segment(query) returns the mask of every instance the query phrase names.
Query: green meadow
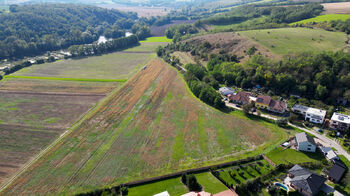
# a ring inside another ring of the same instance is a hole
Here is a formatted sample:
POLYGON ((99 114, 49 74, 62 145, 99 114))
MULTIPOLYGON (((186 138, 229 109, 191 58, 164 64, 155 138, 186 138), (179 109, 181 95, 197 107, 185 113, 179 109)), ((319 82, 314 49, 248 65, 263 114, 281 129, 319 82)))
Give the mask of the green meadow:
POLYGON ((341 49, 346 45, 344 45, 346 38, 346 34, 341 32, 331 32, 320 29, 296 28, 281 28, 279 29, 272 29, 256 30, 244 31, 238 32, 241 34, 260 44, 275 53, 282 55, 295 53, 310 52, 335 51, 341 49))
POLYGON ((307 19, 292 23, 290 25, 302 24, 313 23, 313 22, 316 23, 327 22, 339 20, 346 21, 344 20, 350 19, 350 14, 325 14, 327 15, 322 15, 312 18, 307 19))
POLYGON ((140 41, 140 43, 149 42, 173 42, 171 41, 173 40, 168 38, 164 36, 162 37, 149 37, 145 39, 147 40, 140 41))

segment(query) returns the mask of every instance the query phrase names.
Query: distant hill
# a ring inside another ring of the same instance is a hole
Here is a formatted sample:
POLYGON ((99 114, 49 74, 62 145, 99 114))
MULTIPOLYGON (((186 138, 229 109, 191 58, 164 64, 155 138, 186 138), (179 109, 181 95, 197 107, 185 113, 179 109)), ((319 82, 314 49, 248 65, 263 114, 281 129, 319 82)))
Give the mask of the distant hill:
POLYGON ((10 5, 10 13, 0 13, 0 59, 33 55, 47 51, 66 48, 72 45, 91 43, 97 40, 100 35, 115 38, 124 36, 124 29, 130 29, 137 17, 136 13, 128 13, 86 5, 68 4, 38 4, 34 5, 10 5))

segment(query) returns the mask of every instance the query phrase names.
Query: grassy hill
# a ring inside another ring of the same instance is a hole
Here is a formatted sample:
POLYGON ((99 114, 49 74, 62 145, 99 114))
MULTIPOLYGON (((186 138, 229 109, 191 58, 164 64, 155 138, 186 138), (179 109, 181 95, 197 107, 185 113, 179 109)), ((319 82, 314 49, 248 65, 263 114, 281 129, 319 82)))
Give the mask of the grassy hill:
POLYGON ((345 45, 346 38, 346 34, 341 32, 331 32, 319 29, 295 28, 283 28, 279 29, 269 29, 259 30, 243 31, 239 33, 264 46, 269 49, 274 53, 283 55, 286 54, 306 52, 320 52, 325 51, 338 50, 342 49, 345 45))
POLYGON ((33 165, 4 192, 5 195, 24 194, 54 194, 60 192, 70 193, 83 192, 110 184, 116 184, 164 174, 185 169, 238 159, 268 151, 287 137, 289 132, 259 118, 250 119, 244 116, 242 112, 235 112, 231 114, 226 114, 216 110, 199 101, 187 89, 183 80, 174 69, 159 60, 153 60, 146 69, 138 73, 117 91, 113 93, 100 105, 75 126, 70 134, 65 137, 37 162, 33 165))
POLYGON ((348 19, 350 19, 350 14, 327 14, 325 15, 321 15, 313 18, 307 19, 292 23, 289 25, 304 24, 315 22, 318 23, 322 22, 326 22, 340 20, 344 21, 348 19))

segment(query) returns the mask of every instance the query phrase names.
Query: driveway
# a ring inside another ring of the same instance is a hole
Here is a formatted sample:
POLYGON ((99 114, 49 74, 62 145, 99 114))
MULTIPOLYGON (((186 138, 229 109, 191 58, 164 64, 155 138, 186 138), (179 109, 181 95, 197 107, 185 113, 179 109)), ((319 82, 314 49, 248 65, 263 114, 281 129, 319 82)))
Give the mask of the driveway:
MULTIPOLYGON (((350 162, 350 154, 345 150, 335 141, 323 135, 320 135, 318 132, 309 130, 305 128, 289 123, 287 124, 311 134, 315 136, 320 140, 321 140, 323 144, 327 147, 332 147, 337 150, 337 154, 344 155, 350 162)), ((242 110, 242 108, 236 107, 235 104, 231 103, 230 104, 227 100, 226 102, 226 106, 229 107, 239 110, 242 110)), ((274 120, 276 120, 279 118, 269 115, 265 114, 261 114, 260 116, 266 118, 274 120)), ((256 111, 252 114, 257 115, 256 111)))

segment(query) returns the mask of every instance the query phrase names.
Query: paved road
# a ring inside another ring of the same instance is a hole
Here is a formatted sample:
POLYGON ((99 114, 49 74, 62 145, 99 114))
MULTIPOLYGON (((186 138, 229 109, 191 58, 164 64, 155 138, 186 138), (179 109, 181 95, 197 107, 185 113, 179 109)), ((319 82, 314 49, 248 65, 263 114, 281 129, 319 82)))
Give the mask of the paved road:
MULTIPOLYGON (((336 149, 338 154, 343 155, 350 161, 350 154, 345 150, 335 141, 323 135, 322 135, 315 131, 309 130, 303 127, 300 127, 296 125, 289 123, 287 123, 291 126, 302 130, 306 132, 314 135, 319 139, 330 146, 327 147, 332 147, 336 149)), ((266 118, 274 120, 276 120, 279 118, 269 115, 265 114, 261 114, 260 116, 266 118)), ((241 110, 243 109, 235 106, 237 105, 227 102, 226 100, 226 106, 236 109, 241 110)), ((257 115, 256 111, 254 114, 255 115, 257 115)))

